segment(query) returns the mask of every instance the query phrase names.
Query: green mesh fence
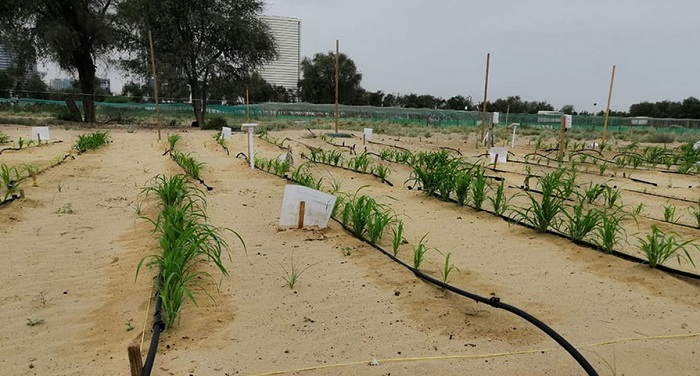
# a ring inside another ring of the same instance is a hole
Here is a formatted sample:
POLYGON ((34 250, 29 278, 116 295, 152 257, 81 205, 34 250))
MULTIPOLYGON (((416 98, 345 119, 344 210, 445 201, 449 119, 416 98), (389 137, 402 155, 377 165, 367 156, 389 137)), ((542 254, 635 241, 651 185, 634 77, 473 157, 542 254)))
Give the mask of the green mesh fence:
MULTIPOLYGON (((439 127, 465 126, 470 127, 481 126, 482 113, 475 111, 465 111, 362 106, 353 106, 339 105, 339 113, 343 121, 364 121, 439 127)), ((314 118, 330 119, 335 117, 335 106, 330 104, 286 103, 265 103, 248 106, 249 117, 256 120, 269 118, 295 120, 308 120, 314 118)), ((626 131, 660 130, 679 133, 700 131, 700 120, 688 119, 657 119, 640 117, 632 118, 610 117, 608 123, 609 132, 626 131)), ((561 115, 533 114, 506 114, 500 113, 500 125, 507 125, 516 123, 525 128, 559 129, 561 115)), ((206 113, 232 117, 246 117, 246 105, 232 105, 208 104, 206 113)), ((128 111, 155 111, 154 103, 125 103, 95 102, 98 109, 118 109, 128 111)), ((581 129, 601 130, 604 123, 604 116, 585 116, 573 115, 573 127, 581 129)), ((0 98, 0 103, 20 105, 37 104, 64 105, 64 101, 33 99, 16 99, 0 98)), ((159 105, 161 111, 166 112, 188 114, 192 112, 192 104, 180 103, 164 103, 159 105)))

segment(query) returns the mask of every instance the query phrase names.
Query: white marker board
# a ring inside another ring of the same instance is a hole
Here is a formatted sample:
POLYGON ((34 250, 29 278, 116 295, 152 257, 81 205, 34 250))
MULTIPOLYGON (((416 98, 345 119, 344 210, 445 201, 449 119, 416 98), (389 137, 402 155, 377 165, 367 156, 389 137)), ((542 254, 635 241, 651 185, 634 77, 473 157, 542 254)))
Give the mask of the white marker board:
POLYGON ((233 130, 229 127, 222 127, 222 133, 223 139, 227 140, 231 139, 232 131, 233 130))
POLYGON ((572 128, 572 115, 564 115, 565 119, 565 128, 568 129, 572 128))
POLYGON ((492 124, 499 124, 499 112, 493 112, 492 115, 492 124))
POLYGON ((336 197, 326 193, 302 186, 289 184, 285 188, 280 218, 280 226, 286 227, 298 225, 300 202, 305 201, 304 226, 317 226, 320 228, 326 228, 336 201, 336 197))
POLYGON ((49 128, 48 126, 34 126, 36 127, 32 127, 31 133, 32 131, 31 139, 35 141, 42 141, 42 142, 51 140, 50 139, 50 135, 49 128))
POLYGON ((366 140, 371 140, 372 138, 373 133, 373 129, 371 128, 364 128, 363 132, 363 136, 364 134, 366 140))
POLYGON ((505 163, 507 162, 508 152, 508 147, 491 147, 489 150, 489 163, 494 163, 496 159, 496 155, 498 155, 498 163, 505 163))

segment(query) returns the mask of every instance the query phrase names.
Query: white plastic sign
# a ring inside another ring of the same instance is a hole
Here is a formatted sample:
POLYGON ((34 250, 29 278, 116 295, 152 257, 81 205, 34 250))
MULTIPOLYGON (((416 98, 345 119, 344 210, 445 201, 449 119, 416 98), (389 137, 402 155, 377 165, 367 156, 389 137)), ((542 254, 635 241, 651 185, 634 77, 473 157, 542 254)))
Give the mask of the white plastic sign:
POLYGON ((498 163, 505 163, 507 162, 508 152, 508 147, 491 147, 489 150, 489 163, 494 163, 496 159, 496 156, 498 156, 498 163))
POLYGON ((290 184, 285 187, 285 189, 280 217, 280 227, 298 226, 300 202, 305 202, 304 218, 303 219, 304 226, 317 226, 320 228, 326 228, 336 201, 335 196, 303 186, 290 184))
POLYGON ((364 134, 366 140, 371 140, 373 133, 373 129, 371 128, 364 128, 363 134, 364 134))
POLYGON ((572 115, 564 115, 565 119, 565 128, 568 129, 572 128, 572 115))
POLYGON ((31 129, 32 134, 31 139, 35 141, 48 141, 50 140, 50 136, 49 127, 45 126, 40 126, 36 127, 32 127, 32 131, 31 129))
POLYGON ((499 122, 499 112, 493 112, 492 115, 492 124, 498 124, 499 122))
POLYGON ((227 140, 231 139, 232 131, 233 130, 229 127, 222 127, 222 133, 223 139, 227 140))

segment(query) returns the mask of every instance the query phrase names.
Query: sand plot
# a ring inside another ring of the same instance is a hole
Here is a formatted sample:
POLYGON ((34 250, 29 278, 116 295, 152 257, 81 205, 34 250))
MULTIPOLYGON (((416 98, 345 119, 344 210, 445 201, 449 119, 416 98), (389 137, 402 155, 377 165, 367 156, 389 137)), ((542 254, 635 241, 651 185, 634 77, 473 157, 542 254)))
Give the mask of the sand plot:
MULTIPOLYGON (((246 135, 234 133, 228 143, 232 155, 224 154, 210 131, 181 131, 176 150, 205 163, 199 174, 214 190, 207 192, 207 212, 211 223, 236 230, 246 242, 247 252, 236 246, 231 248, 230 277, 222 279, 196 302, 184 306, 180 325, 163 333, 153 374, 256 374, 312 367, 311 374, 464 374, 465 370, 481 374, 583 374, 573 360, 561 350, 543 351, 558 347, 538 330, 512 315, 456 296, 426 284, 331 222, 327 229, 279 230, 279 217, 286 181, 251 167, 234 155, 247 149, 246 135), (286 283, 283 266, 290 268, 293 254, 294 265, 306 269, 292 290, 286 283)), ((134 282, 138 260, 154 252, 158 244, 145 223, 137 219, 137 206, 148 216, 151 202, 139 193, 154 175, 183 173, 183 169, 162 152, 168 148, 167 140, 157 144, 154 132, 109 130, 113 142, 103 149, 86 153, 40 177, 39 186, 27 191, 27 200, 1 208, 3 264, 15 274, 5 275, 0 313, 8 329, 1 336, 0 368, 10 374, 126 374, 126 345, 140 342, 142 326, 150 328, 148 304, 152 286, 149 274, 143 274, 134 282), (56 213, 69 202, 74 213, 56 213), (44 324, 27 325, 27 319, 44 320, 44 324), (6 251, 5 240, 15 245, 6 251)), ((324 164, 307 164, 304 168, 325 192, 365 195, 390 208, 404 224, 404 243, 399 244, 398 257, 412 263, 413 251, 424 235, 428 250, 420 269, 439 278, 448 252, 451 263, 459 269, 448 276, 451 284, 514 304, 546 322, 579 348, 601 374, 610 374, 607 361, 621 374, 692 374, 700 372, 696 351, 699 339, 690 335, 698 332, 698 283, 626 261, 506 222, 490 214, 427 196, 409 181, 412 167, 379 158, 389 146, 361 142, 361 132, 353 141, 357 155, 344 147, 335 148, 301 130, 269 133, 273 140, 288 138, 325 150, 342 150, 344 160, 361 156, 365 146, 370 166, 387 165, 393 187, 372 176, 324 164)), ((483 152, 460 140, 397 138, 374 133, 373 142, 392 144, 415 152, 457 148, 470 161, 483 152)), ((526 165, 509 162, 496 167, 508 173, 485 170, 484 175, 505 177, 505 195, 512 196, 523 182, 526 165)), ((649 195, 622 191, 622 203, 631 206, 643 201, 652 218, 663 219, 653 208, 664 206, 649 195)), ((256 138, 256 157, 280 161, 282 149, 256 138)), ((305 146, 293 145, 294 164, 278 170, 291 176, 311 153, 305 146)), ((676 231, 685 238, 696 230, 640 217, 640 228, 654 223, 676 231)), ((691 199, 694 191, 655 186, 647 191, 691 199)), ((488 210, 499 181, 488 181, 484 207, 488 210)), ((632 169, 633 177, 661 181, 657 172, 632 169)), ((673 175, 673 186, 692 185, 693 176, 673 175)), ((391 251, 392 233, 387 231, 378 244, 391 251)), ((581 172, 581 184, 607 181, 581 172)), ((625 223, 630 244, 636 231, 634 221, 625 223)), ((545 174, 554 168, 532 166, 532 173, 545 174)), ((625 179, 628 188, 643 191, 642 184, 625 179)), ((521 197, 511 200, 512 206, 528 202, 521 197)), ((678 222, 692 225, 688 212, 678 222)), ((72 137, 84 132, 56 130, 72 137)), ((516 159, 526 153, 515 148, 516 159)))

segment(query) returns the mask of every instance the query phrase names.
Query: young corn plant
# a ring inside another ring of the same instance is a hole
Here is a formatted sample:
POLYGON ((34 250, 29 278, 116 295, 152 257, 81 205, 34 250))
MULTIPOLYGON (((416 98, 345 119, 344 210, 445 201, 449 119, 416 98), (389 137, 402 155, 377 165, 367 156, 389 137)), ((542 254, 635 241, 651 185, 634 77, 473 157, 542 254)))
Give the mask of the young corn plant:
POLYGON ((172 153, 175 149, 176 145, 182 137, 178 134, 177 133, 170 135, 168 138, 169 148, 166 153, 172 155, 172 153))
POLYGON ((474 172, 473 179, 471 183, 471 201, 474 208, 478 210, 482 210, 483 204, 486 199, 486 193, 487 183, 485 174, 485 170, 483 166, 477 165, 474 172))
POLYGON ((604 185, 603 188, 603 192, 602 196, 604 197, 605 204, 609 209, 620 208, 622 207, 621 198, 621 194, 619 190, 608 185, 604 185))
POLYGON ((299 268, 294 262, 294 254, 292 251, 290 266, 288 270, 284 265, 280 264, 281 268, 283 269, 284 273, 283 277, 287 285, 290 289, 294 289, 294 288, 300 277, 303 273, 309 269, 318 264, 310 264, 303 268, 299 268))
POLYGON ((397 257, 399 250, 400 246, 403 242, 404 238, 403 239, 404 228, 403 221, 397 219, 396 224, 392 230, 392 245, 393 255, 397 257))
POLYGON ((0 145, 9 143, 11 142, 11 138, 5 134, 1 132, 0 133, 0 145))
POLYGON ((382 181, 386 181, 389 175, 390 171, 390 167, 386 165, 381 164, 377 164, 372 170, 372 174, 382 181))
POLYGON ((418 244, 414 249, 413 256, 413 265, 414 269, 419 270, 425 260, 425 256, 429 249, 427 247, 425 243, 425 239, 428 234, 425 234, 421 239, 418 244))
POLYGON ((564 233, 566 234, 576 243, 580 242, 599 225, 601 219, 601 215, 599 211, 595 209, 588 209, 584 208, 584 200, 580 200, 573 208, 571 213, 565 210, 563 212, 566 217, 566 222, 564 222, 564 233))
POLYGON ((607 253, 612 253, 615 247, 619 245, 621 240, 626 240, 626 232, 621 222, 627 217, 624 213, 619 210, 613 211, 600 211, 600 218, 598 226, 595 230, 594 237, 592 242, 602 250, 607 253))
POLYGON ((198 162, 191 157, 191 154, 185 154, 181 152, 175 152, 172 156, 173 160, 184 169, 185 172, 191 177, 197 180, 202 181, 201 172, 205 166, 205 162, 198 162))
POLYGON ((534 227, 537 232, 545 232, 551 227, 557 227, 559 219, 557 218, 564 210, 564 198, 565 188, 563 188, 563 183, 566 170, 562 169, 558 169, 538 178, 542 193, 539 201, 531 191, 527 192, 530 202, 530 206, 524 210, 520 209, 514 209, 514 212, 519 219, 534 227))
POLYGON ((651 234, 647 234, 645 238, 637 238, 640 242, 638 246, 645 255, 649 263, 650 267, 655 268, 659 265, 663 264, 670 258, 675 255, 679 264, 681 259, 683 259, 695 266, 693 259, 689 251, 690 248, 698 249, 697 245, 693 244, 691 240, 683 241, 677 237, 677 234, 673 233, 667 234, 660 230, 656 225, 651 225, 651 234))
POLYGON ((450 262, 451 253, 448 253, 445 257, 445 261, 443 266, 441 270, 440 269, 442 281, 447 284, 449 281, 449 277, 453 270, 460 272, 460 270, 450 262))
POLYGON ((667 205, 663 206, 663 211, 664 221, 670 223, 677 223, 679 219, 679 218, 676 214, 676 206, 672 204, 667 205))
POLYGON ((308 165, 309 164, 303 164, 298 166, 292 174, 291 179, 301 185, 317 190, 321 190, 322 186, 323 178, 321 177, 317 179, 314 178, 308 165))
POLYGON ((588 186, 584 188, 583 196, 588 204, 593 204, 599 197, 603 195, 605 191, 605 187, 601 184, 590 182, 588 186))
POLYGON ((14 166, 8 166, 3 163, 0 167, 0 192, 4 191, 3 194, 3 202, 14 196, 16 192, 18 192, 20 183, 19 182, 20 178, 20 174, 18 169, 14 166))
POLYGON ((455 177, 454 186, 454 190, 455 196, 457 203, 461 206, 467 205, 469 198, 469 193, 471 189, 471 183, 473 179, 472 167, 463 171, 458 172, 455 177))
POLYGON ((690 208, 690 212, 692 217, 695 221, 695 227, 700 229, 700 203, 695 207, 690 208))
POLYGON ((84 152, 97 149, 109 142, 109 137, 108 132, 93 132, 95 133, 83 134, 79 135, 73 146, 79 155, 84 152))
POLYGON ((487 197, 491 203, 493 207, 494 212, 499 215, 503 215, 508 209, 510 200, 506 197, 504 189, 504 185, 505 181, 501 180, 495 191, 495 195, 487 197))

